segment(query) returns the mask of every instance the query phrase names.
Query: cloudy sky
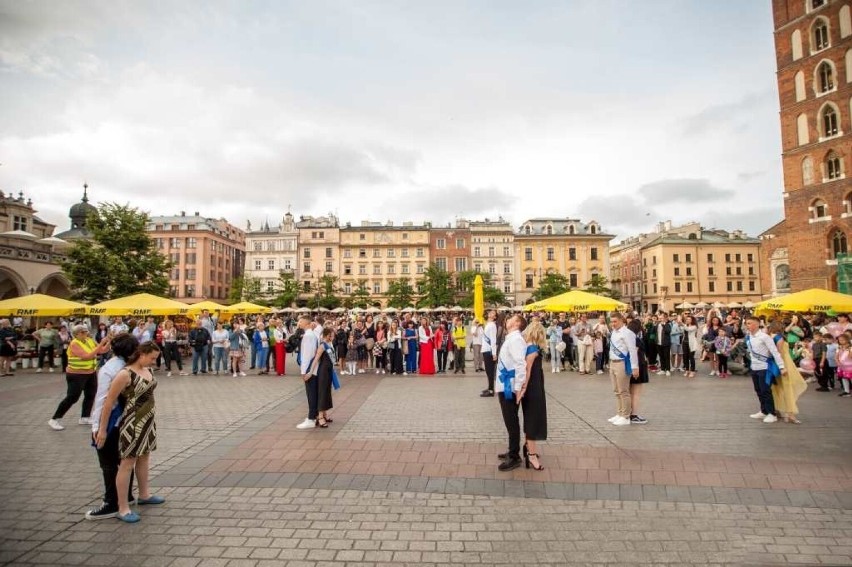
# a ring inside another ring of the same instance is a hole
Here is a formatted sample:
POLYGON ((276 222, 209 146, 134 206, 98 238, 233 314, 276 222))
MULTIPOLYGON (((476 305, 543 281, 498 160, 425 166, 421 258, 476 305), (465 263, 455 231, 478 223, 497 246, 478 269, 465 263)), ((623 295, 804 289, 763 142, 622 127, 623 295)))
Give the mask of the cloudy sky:
POLYGON ((782 218, 780 140, 770 1, 710 2, 703 0, 569 0, 555 1, 447 0, 157 1, 0 0, 0 189, 31 195, 42 217, 66 229, 68 208, 78 200, 85 180, 93 201, 129 202, 156 215, 184 211, 224 217, 243 228, 246 221, 276 223, 290 205, 295 215, 336 212, 344 222, 403 220, 444 222, 501 215, 517 224, 532 216, 568 216, 600 221, 607 231, 623 236, 649 229, 660 220, 701 220, 707 227, 742 228, 755 235, 782 218))

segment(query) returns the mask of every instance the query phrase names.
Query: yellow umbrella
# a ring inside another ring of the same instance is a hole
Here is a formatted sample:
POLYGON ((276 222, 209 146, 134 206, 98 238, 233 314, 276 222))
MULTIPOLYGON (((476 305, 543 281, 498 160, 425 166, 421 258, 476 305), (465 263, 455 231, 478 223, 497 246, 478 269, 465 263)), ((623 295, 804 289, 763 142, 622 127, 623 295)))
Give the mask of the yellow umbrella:
POLYGON ((43 294, 33 294, 0 301, 0 315, 5 315, 25 317, 85 315, 89 309, 87 305, 43 294))
POLYGON ((852 312, 852 295, 839 293, 816 288, 803 291, 763 301, 754 306, 755 313, 762 314, 775 311, 792 312, 852 312))
POLYGON ((188 314, 189 306, 180 302, 146 293, 142 293, 99 303, 89 308, 90 314, 111 316, 116 315, 145 316, 184 315, 188 314))
POLYGON ((574 290, 527 305, 523 310, 528 311, 571 312, 608 311, 625 309, 628 307, 626 304, 608 297, 598 295, 578 290, 574 290))
POLYGON ((473 307, 474 317, 477 321, 484 323, 484 297, 483 280, 481 275, 477 274, 474 281, 473 307))
POLYGON ((243 302, 228 306, 223 309, 223 313, 229 313, 233 314, 240 313, 247 314, 268 313, 274 311, 274 309, 249 302, 243 302))
POLYGON ((207 300, 195 304, 189 305, 188 314, 195 315, 199 314, 205 309, 211 312, 218 312, 216 311, 224 312, 226 309, 226 307, 222 305, 212 301, 207 300))

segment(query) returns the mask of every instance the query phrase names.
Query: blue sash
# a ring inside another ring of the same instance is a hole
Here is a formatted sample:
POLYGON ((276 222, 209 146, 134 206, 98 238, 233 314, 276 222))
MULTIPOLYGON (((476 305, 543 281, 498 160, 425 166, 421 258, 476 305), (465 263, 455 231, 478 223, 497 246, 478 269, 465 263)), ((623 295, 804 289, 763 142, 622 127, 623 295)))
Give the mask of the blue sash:
POLYGON ((512 389, 511 381, 515 376, 515 369, 510 370, 502 366, 499 370, 499 379, 503 386, 503 393, 505 399, 512 399, 514 396, 512 389))
POLYGON ((765 381, 766 385, 770 385, 775 382, 777 378, 781 375, 781 371, 773 357, 760 354, 753 351, 750 342, 750 336, 746 336, 746 341, 751 357, 764 362, 767 364, 767 368, 765 376, 765 381))
MULTIPOLYGON (((339 378, 334 368, 334 366, 332 363, 332 385, 334 390, 339 390, 341 386, 340 385, 339 378)), ((323 349, 328 353, 333 351, 330 346, 323 342, 323 349)))
POLYGON ((528 345, 527 349, 526 350, 526 356, 530 356, 529 355, 534 353, 538 353, 540 349, 537 345, 528 345))
POLYGON ((624 361, 625 369, 625 373, 628 377, 632 375, 632 366, 631 361, 629 355, 621 352, 614 343, 615 342, 611 341, 610 346, 615 352, 620 359, 624 361))
MULTIPOLYGON (((107 426, 107 436, 116 428, 121 417, 124 409, 119 402, 112 410, 108 419, 107 426)), ((97 448, 94 438, 91 443, 91 446, 97 448)))

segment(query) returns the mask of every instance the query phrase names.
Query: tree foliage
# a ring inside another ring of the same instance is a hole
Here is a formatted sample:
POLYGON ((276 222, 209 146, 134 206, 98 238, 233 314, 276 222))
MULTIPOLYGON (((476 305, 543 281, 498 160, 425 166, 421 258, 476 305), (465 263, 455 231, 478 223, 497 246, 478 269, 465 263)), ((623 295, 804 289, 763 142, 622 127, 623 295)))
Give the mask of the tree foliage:
POLYGON ((614 299, 620 299, 621 295, 619 291, 610 286, 608 279, 604 276, 599 274, 594 274, 590 280, 584 283, 584 291, 613 298, 614 299))
POLYGON ((62 263, 62 268, 71 282, 72 296, 76 300, 94 303, 144 292, 162 296, 166 295, 169 289, 168 273, 171 266, 169 260, 157 250, 155 241, 150 238, 146 230, 149 217, 146 213, 130 206, 113 203, 103 203, 88 216, 86 226, 92 235, 92 240, 78 240, 70 250, 66 261, 62 263))
POLYGON ((344 301, 344 305, 348 308, 366 308, 369 304, 370 293, 366 285, 366 280, 359 280, 358 284, 353 289, 349 296, 344 301))
POLYGON ((233 279, 229 295, 229 303, 236 303, 244 301, 255 303, 263 302, 266 298, 262 286, 261 279, 249 276, 239 276, 233 279))
POLYGON ((454 304, 458 305, 465 308, 471 308, 473 305, 474 282, 477 275, 481 275, 483 280, 483 295, 485 305, 492 306, 506 305, 506 298, 504 292, 495 286, 492 275, 489 272, 481 273, 471 269, 466 271, 458 272, 455 276, 456 287, 454 304))
POLYGON ((570 291, 570 283, 567 277, 557 272, 549 272, 541 278, 538 288, 533 293, 531 299, 534 301, 538 301, 570 291))
POLYGON ((413 304, 415 292, 415 290, 407 278, 399 278, 390 282, 388 289, 388 306, 398 308, 404 308, 413 304))
POLYGON ((292 272, 280 271, 278 283, 273 301, 273 305, 281 307, 291 307, 296 299, 300 292, 299 285, 292 272))
POLYGON ((427 269, 422 277, 418 281, 418 286, 421 293, 421 297, 417 304, 418 307, 427 307, 432 308, 443 306, 452 305, 454 297, 454 291, 452 287, 450 274, 445 270, 432 263, 427 269))
POLYGON ((333 309, 339 307, 343 301, 337 294, 338 289, 337 285, 338 277, 331 275, 324 275, 316 283, 311 286, 311 293, 314 295, 309 299, 308 304, 314 308, 323 307, 329 309, 333 309))

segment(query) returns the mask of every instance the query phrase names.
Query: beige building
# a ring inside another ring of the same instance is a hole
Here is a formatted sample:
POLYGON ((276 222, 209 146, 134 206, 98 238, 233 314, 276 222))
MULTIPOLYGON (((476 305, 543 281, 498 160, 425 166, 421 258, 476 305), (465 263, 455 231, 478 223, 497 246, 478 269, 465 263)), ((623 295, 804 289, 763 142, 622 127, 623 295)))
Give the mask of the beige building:
MULTIPOLYGON (((70 283, 58 264, 65 259, 64 253, 68 244, 52 236, 55 227, 39 218, 31 200, 25 197, 22 192, 17 195, 0 192, 0 299, 8 299, 34 293, 40 293, 65 298, 70 297, 70 283)), ((87 206, 87 197, 84 189, 83 201, 71 208, 71 217, 80 220, 81 205, 87 206)), ((85 213, 81 221, 85 222, 85 213)))
POLYGON ((610 261, 608 243, 614 236, 604 233, 596 220, 585 223, 577 219, 563 218, 535 218, 524 222, 514 237, 515 251, 517 259, 516 298, 518 303, 523 304, 529 300, 543 277, 551 271, 567 276, 571 288, 580 288, 595 275, 609 276, 610 270, 610 261))
POLYGON ((298 279, 301 283, 303 296, 309 295, 324 276, 340 277, 340 228, 338 218, 334 215, 330 214, 324 217, 302 216, 295 224, 298 234, 298 264, 296 268, 298 275, 298 279))
POLYGON ((344 295, 348 295, 363 282, 371 294, 370 303, 380 302, 386 304, 389 281, 407 278, 415 290, 417 280, 422 277, 430 262, 430 224, 416 225, 410 222, 404 222, 400 225, 395 225, 391 222, 385 223, 363 221, 360 226, 353 226, 349 224, 340 231, 341 264, 340 281, 344 295))
POLYGON ((480 221, 470 221, 468 225, 471 243, 469 268, 482 273, 488 272, 491 276, 494 286, 503 291, 507 302, 511 304, 516 303, 516 291, 517 287, 515 279, 516 268, 515 261, 516 256, 514 231, 510 223, 501 218, 495 220, 487 219, 480 221))
POLYGON ((685 234, 661 233, 645 242, 641 248, 642 291, 641 306, 643 311, 655 312, 659 310, 670 311, 683 302, 696 303, 758 302, 762 298, 759 253, 760 240, 748 236, 740 231, 728 232, 723 230, 702 228, 685 234))
POLYGON ((298 282, 298 240, 299 232, 295 224, 293 216, 289 211, 284 216, 281 223, 276 227, 270 227, 268 221, 257 230, 251 230, 251 223, 247 223, 246 236, 245 276, 259 280, 262 292, 272 295, 279 291, 282 273, 291 274, 298 282))
POLYGON ((228 299, 233 279, 242 275, 245 251, 245 233, 225 220, 203 217, 197 212, 190 216, 183 213, 173 216, 154 216, 149 218, 147 230, 160 252, 169 258, 172 266, 169 276, 170 296, 185 303, 196 303, 206 299, 222 303, 228 299))

